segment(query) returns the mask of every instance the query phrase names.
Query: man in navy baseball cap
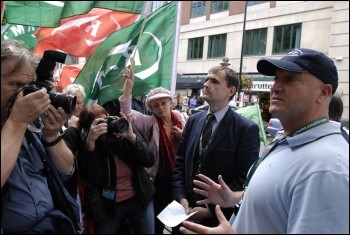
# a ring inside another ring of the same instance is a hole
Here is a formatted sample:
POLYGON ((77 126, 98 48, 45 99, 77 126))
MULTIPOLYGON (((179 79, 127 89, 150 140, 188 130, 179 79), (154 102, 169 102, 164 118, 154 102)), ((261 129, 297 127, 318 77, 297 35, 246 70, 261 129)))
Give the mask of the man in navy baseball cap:
POLYGON ((326 84, 332 85, 332 93, 334 94, 338 86, 338 75, 336 67, 332 59, 320 52, 310 49, 301 48, 299 49, 295 49, 279 60, 273 59, 260 59, 257 64, 257 69, 259 73, 270 76, 274 76, 277 68, 289 71, 296 72, 310 72, 326 84))
MULTIPOLYGON (((268 59, 258 60, 257 69, 262 74, 274 76, 274 83, 270 90, 269 113, 280 120, 283 129, 262 153, 259 158, 251 167, 244 183, 245 190, 232 192, 229 187, 232 182, 219 175, 218 180, 213 179, 211 175, 197 174, 198 178, 192 182, 195 186, 193 191, 205 197, 205 200, 196 201, 197 205, 203 205, 216 204, 215 211, 220 225, 216 227, 200 225, 190 220, 185 220, 179 230, 182 234, 277 234, 342 233, 349 234, 349 144, 342 132, 341 123, 329 120, 329 105, 338 84, 338 75, 333 61, 322 53, 308 49, 296 49, 280 60, 268 59), (231 227, 220 208, 239 202, 239 212, 231 218, 231 227)), ((184 132, 186 132, 187 123, 184 132)))

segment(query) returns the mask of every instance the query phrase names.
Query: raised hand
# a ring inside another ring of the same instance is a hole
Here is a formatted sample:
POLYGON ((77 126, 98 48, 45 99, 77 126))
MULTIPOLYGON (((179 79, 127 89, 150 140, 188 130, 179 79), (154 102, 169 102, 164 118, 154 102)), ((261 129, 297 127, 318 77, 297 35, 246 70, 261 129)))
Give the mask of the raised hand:
POLYGON ((233 207, 238 203, 242 195, 242 191, 234 192, 231 190, 223 180, 221 175, 218 176, 218 180, 219 184, 215 182, 203 174, 198 174, 198 178, 202 180, 193 180, 193 184, 201 188, 194 188, 193 191, 207 198, 196 202, 199 205, 209 204, 210 203, 215 205, 219 205, 224 208, 233 207))
POLYGON ((131 96, 135 78, 134 77, 133 69, 132 69, 131 65, 128 65, 127 69, 126 67, 123 76, 125 80, 124 85, 124 97, 127 98, 131 96))

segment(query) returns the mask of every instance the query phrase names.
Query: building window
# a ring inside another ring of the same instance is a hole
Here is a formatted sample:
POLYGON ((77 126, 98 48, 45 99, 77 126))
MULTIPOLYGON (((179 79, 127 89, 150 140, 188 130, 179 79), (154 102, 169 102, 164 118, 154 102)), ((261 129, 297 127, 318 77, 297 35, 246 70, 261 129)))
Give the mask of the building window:
POLYGON ((245 48, 244 55, 264 55, 266 51, 267 30, 267 28, 261 28, 263 29, 258 29, 250 30, 246 31, 245 40, 245 48))
POLYGON ((212 1, 211 4, 212 4, 211 7, 211 13, 216 13, 228 10, 228 1, 212 1))
POLYGON ((213 35, 209 37, 208 54, 208 58, 214 58, 221 57, 225 56, 226 48, 226 34, 222 34, 218 35, 213 35))
POLYGON ((279 26, 275 27, 274 31, 274 35, 273 52, 275 54, 288 52, 293 49, 298 48, 300 47, 301 31, 301 24, 292 24, 294 25, 289 25, 279 26))
POLYGON ((264 3, 269 1, 246 1, 247 6, 250 6, 259 4, 264 3))
POLYGON ((200 16, 204 16, 206 12, 206 1, 192 1, 191 16, 191 18, 200 17, 200 16))
POLYGON ((198 37, 200 38, 195 38, 189 39, 188 52, 188 59, 201 59, 203 56, 203 49, 204 37, 198 37))

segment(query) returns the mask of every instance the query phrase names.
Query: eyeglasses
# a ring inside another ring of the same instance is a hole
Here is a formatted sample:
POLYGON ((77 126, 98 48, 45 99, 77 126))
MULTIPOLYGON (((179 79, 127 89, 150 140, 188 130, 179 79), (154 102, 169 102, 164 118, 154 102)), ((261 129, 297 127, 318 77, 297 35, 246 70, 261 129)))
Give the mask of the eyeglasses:
POLYGON ((168 106, 166 105, 170 102, 164 100, 159 103, 155 103, 150 106, 154 109, 159 109, 157 108, 168 106))

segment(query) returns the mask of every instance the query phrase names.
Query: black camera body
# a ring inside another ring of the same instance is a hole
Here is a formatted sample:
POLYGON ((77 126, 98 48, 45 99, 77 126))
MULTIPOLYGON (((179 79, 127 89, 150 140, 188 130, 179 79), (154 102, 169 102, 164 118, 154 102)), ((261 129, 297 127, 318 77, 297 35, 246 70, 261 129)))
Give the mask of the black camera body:
POLYGON ((51 77, 53 77, 54 71, 55 65, 56 67, 56 62, 64 63, 67 55, 66 53, 50 50, 46 50, 44 54, 38 65, 36 71, 37 79, 33 81, 29 84, 25 86, 23 91, 24 95, 37 91, 44 87, 47 89, 51 103, 55 108, 62 107, 66 113, 71 114, 75 108, 76 104, 76 96, 56 92, 51 88, 53 88, 50 83, 51 77))
POLYGON ((105 119, 97 124, 104 123, 108 124, 107 133, 108 134, 112 134, 113 132, 118 133, 123 133, 127 131, 129 127, 129 125, 128 121, 124 118, 117 118, 112 116, 108 116, 104 118, 105 119))

